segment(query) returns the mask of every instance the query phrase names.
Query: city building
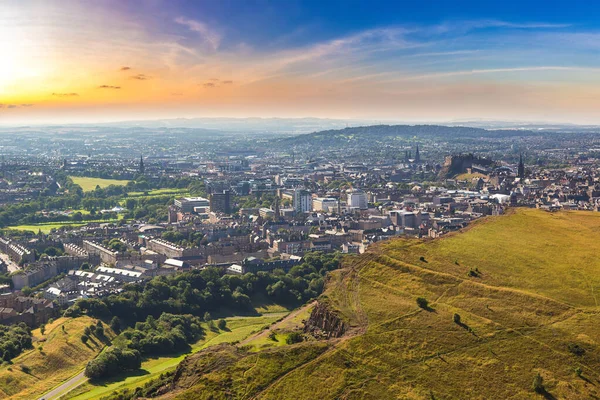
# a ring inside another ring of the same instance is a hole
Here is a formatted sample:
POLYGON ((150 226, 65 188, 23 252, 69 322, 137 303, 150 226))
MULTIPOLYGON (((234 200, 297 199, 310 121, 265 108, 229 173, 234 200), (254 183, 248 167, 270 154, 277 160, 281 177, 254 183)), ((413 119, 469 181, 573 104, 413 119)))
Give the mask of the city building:
POLYGON ((201 197, 186 197, 184 198, 174 199, 174 205, 179 208, 182 212, 186 213, 190 213, 194 212, 196 208, 210 208, 210 203, 208 199, 201 197))
POLYGON ((368 209, 368 205, 367 196, 365 192, 359 189, 352 189, 348 191, 347 200, 347 204, 349 208, 357 208, 363 210, 368 209))
POLYGON ((298 213, 303 213, 312 211, 312 194, 306 190, 300 189, 296 189, 294 192, 293 206, 297 214, 298 213))
POLYGON ((219 212, 228 214, 231 213, 231 198, 229 190, 225 190, 221 193, 214 193, 210 195, 210 212, 219 212))

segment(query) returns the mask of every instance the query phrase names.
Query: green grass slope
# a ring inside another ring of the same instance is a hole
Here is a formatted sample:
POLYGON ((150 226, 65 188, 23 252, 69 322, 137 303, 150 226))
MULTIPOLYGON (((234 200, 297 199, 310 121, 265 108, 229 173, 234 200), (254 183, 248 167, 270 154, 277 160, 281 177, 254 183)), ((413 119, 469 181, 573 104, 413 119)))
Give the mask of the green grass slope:
MULTIPOLYGON (((179 374, 188 374, 185 383, 197 378, 200 391, 192 391, 193 383, 163 394, 164 398, 196 399, 218 394, 222 388, 228 387, 228 398, 291 399, 574 399, 600 398, 600 314, 595 295, 600 278, 600 263, 595 258, 599 250, 600 214, 572 212, 550 214, 538 210, 518 209, 505 216, 484 219, 465 231, 434 241, 399 239, 373 246, 368 253, 355 258, 345 268, 332 275, 320 301, 329 304, 352 328, 345 337, 329 341, 327 349, 305 358, 294 354, 297 345, 274 348, 248 356, 233 357, 226 363, 202 364, 202 376, 214 377, 209 383, 183 364, 179 374), (268 363, 260 368, 279 372, 256 378, 243 371, 254 371, 250 359, 268 363), (538 373, 543 377, 545 392, 538 394, 532 388, 533 379, 538 373), (418 308, 416 298, 425 297, 429 302, 429 309, 418 308), (231 380, 244 383, 244 390, 231 390, 231 380), (286 367, 278 367, 272 360, 289 360, 286 367), (454 322, 454 314, 460 314, 461 323, 454 322)), ((313 341, 300 345, 310 349, 323 344, 313 341)))

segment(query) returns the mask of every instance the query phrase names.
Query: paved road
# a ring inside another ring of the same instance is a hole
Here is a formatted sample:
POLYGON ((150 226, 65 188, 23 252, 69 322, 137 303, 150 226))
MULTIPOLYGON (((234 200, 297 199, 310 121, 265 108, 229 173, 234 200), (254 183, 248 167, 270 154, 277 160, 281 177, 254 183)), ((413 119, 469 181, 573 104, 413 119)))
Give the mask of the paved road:
POLYGON ((12 261, 8 255, 4 253, 0 253, 0 259, 1 259, 7 264, 7 268, 9 273, 17 271, 22 268, 20 268, 16 263, 12 261))
POLYGON ((74 376, 59 386, 46 393, 37 400, 48 400, 57 399, 79 386, 87 381, 87 379, 84 375, 84 371, 81 371, 80 373, 74 376))

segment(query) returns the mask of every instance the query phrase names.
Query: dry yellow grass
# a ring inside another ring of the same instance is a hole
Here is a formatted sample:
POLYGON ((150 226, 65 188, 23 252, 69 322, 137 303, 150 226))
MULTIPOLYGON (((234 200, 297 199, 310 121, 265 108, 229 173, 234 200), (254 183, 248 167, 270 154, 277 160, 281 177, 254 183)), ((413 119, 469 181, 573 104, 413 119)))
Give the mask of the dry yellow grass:
POLYGON ((530 399, 543 398, 531 390, 533 377, 539 372, 543 376, 548 398, 583 399, 600 397, 600 366, 600 310, 596 305, 595 290, 600 278, 600 263, 593 257, 600 249, 596 239, 600 228, 600 214, 570 212, 551 214, 536 210, 519 209, 507 216, 491 218, 476 224, 465 232, 434 241, 398 240, 380 244, 353 262, 352 268, 333 276, 329 282, 326 297, 328 302, 340 310, 346 319, 356 325, 363 325, 364 333, 341 341, 334 350, 296 369, 264 390, 260 398, 267 399, 353 398, 452 399, 530 399), (431 310, 420 309, 414 300, 421 296, 428 298, 431 310), (569 351, 569 344, 576 344, 585 349, 585 354, 578 356, 569 351), (479 277, 467 276, 471 267, 482 271, 479 277), (461 315, 462 326, 453 321, 454 313, 461 315), (581 378, 574 373, 576 367, 582 370, 581 378))
MULTIPOLYGON (((34 337, 34 349, 27 351, 13 360, 13 365, 0 367, 0 398, 25 399, 36 398, 82 370, 89 360, 93 359, 101 350, 104 346, 95 336, 85 346, 80 339, 85 328, 96 321, 86 316, 74 319, 61 318, 46 327, 45 335, 41 335, 39 329, 33 331, 34 337), (27 372, 22 371, 22 366, 28 368, 27 372), (61 326, 65 327, 64 332, 61 326)), ((114 333, 105 325, 106 336, 110 338, 114 337, 114 333)))

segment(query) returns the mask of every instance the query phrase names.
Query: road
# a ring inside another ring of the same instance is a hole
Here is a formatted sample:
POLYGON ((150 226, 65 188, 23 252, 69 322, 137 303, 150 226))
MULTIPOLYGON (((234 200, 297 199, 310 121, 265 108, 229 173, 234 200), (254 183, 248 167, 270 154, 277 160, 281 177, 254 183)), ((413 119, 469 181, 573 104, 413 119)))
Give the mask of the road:
POLYGON ((46 393, 37 400, 48 400, 57 399, 79 386, 87 381, 87 379, 84 375, 84 371, 82 371, 57 387, 46 393))
POLYGON ((0 253, 0 259, 1 259, 7 264, 7 268, 9 273, 14 272, 20 269, 21 269, 18 265, 11 260, 10 259, 8 255, 4 253, 0 253))

